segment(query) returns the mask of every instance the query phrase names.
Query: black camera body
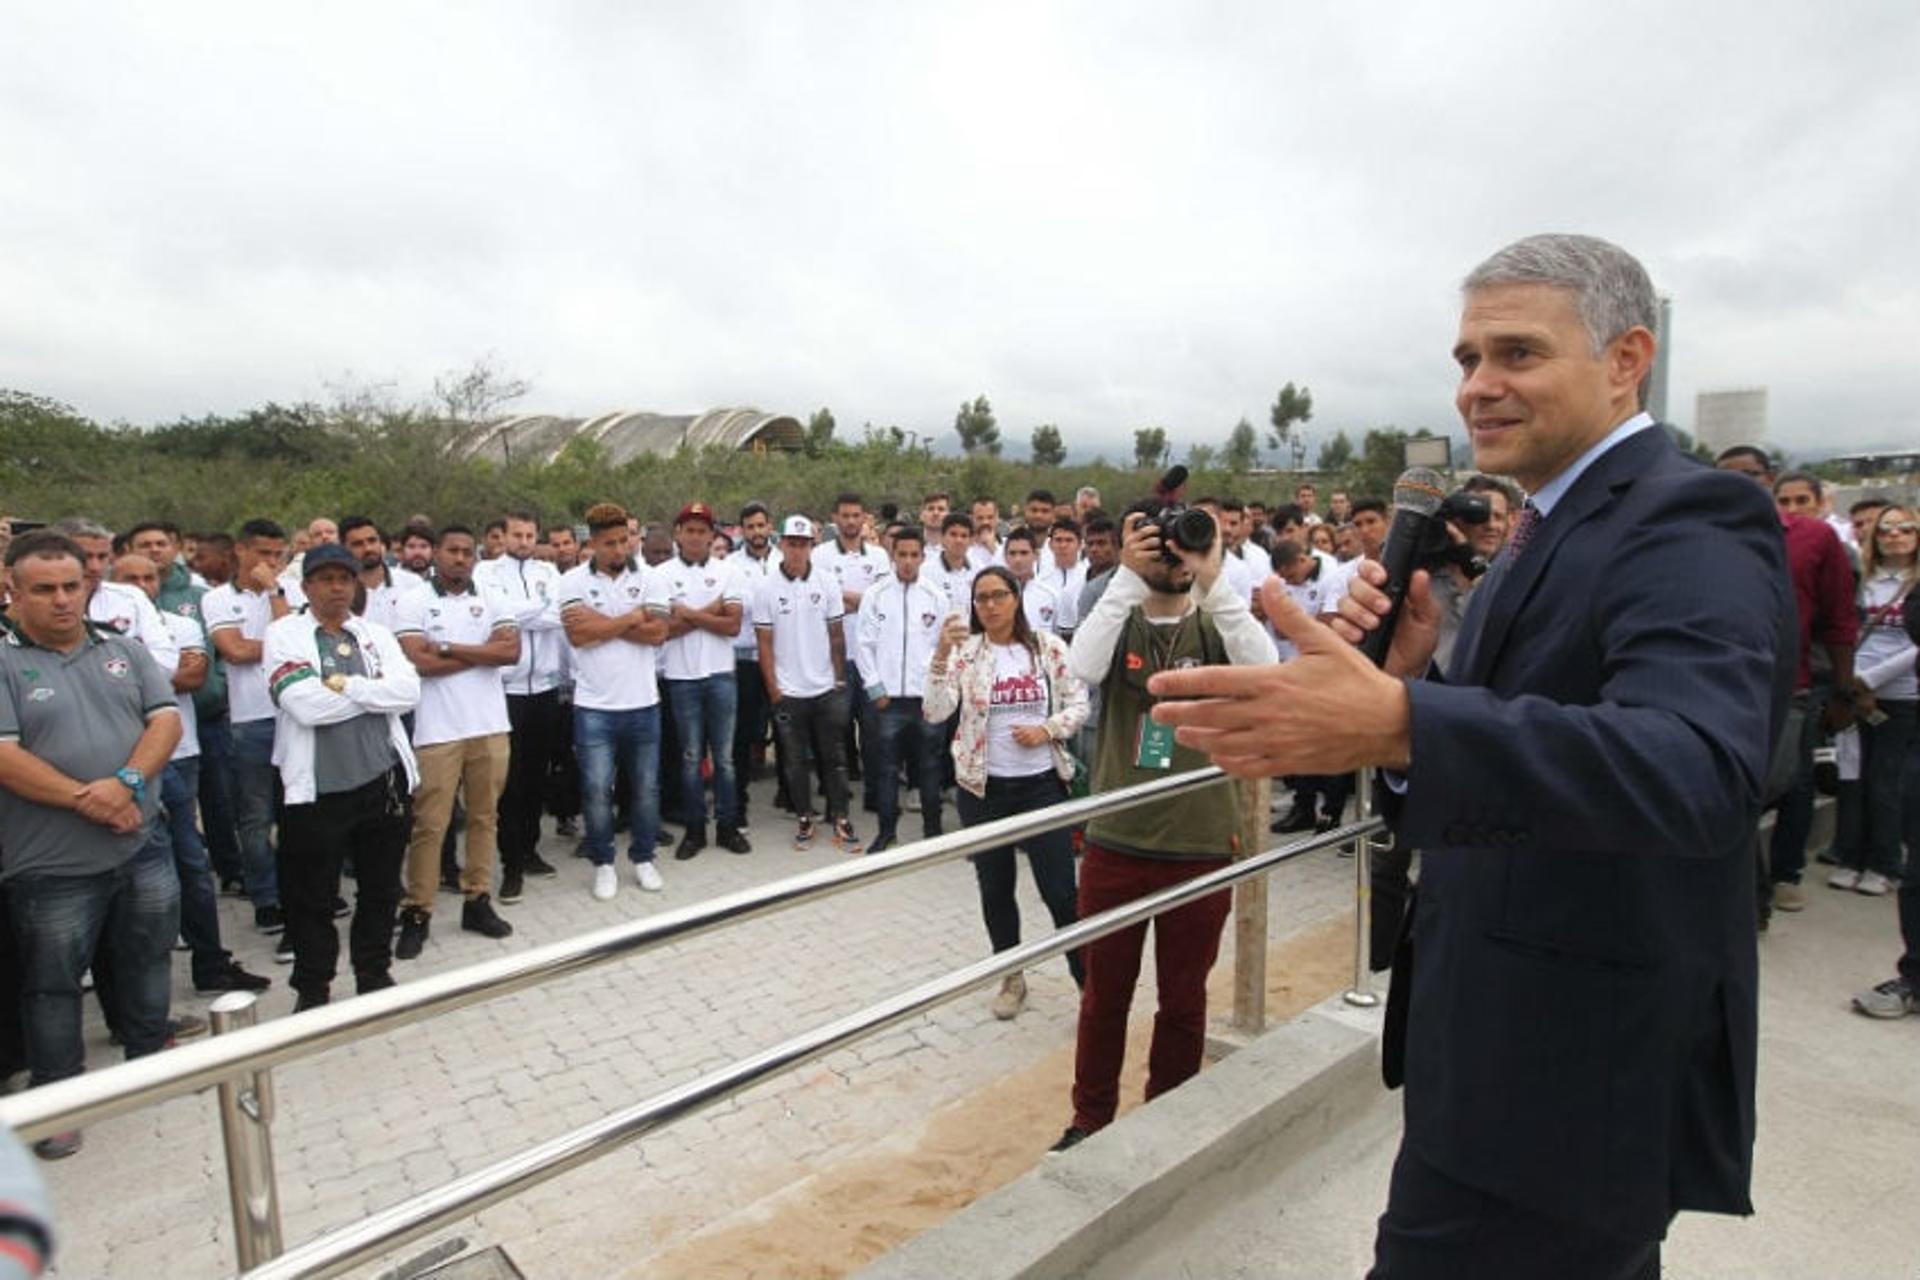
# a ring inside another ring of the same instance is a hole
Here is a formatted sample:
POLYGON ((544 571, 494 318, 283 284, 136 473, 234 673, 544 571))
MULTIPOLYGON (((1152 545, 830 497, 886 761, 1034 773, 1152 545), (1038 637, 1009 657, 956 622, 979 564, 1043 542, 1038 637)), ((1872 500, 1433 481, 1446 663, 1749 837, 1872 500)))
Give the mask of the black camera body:
POLYGON ((1178 566, 1183 563, 1179 549, 1204 554, 1210 551, 1217 536, 1217 523, 1206 511, 1179 503, 1169 503, 1143 522, 1143 526, 1155 530, 1161 539, 1160 557, 1169 565, 1178 566))
POLYGON ((1492 518, 1491 502, 1485 494, 1459 491, 1447 496, 1429 523, 1417 554, 1416 565, 1434 574, 1448 567, 1457 568, 1471 581, 1486 573, 1489 566, 1487 560, 1473 551, 1469 544, 1453 541, 1447 525, 1479 526, 1492 518))

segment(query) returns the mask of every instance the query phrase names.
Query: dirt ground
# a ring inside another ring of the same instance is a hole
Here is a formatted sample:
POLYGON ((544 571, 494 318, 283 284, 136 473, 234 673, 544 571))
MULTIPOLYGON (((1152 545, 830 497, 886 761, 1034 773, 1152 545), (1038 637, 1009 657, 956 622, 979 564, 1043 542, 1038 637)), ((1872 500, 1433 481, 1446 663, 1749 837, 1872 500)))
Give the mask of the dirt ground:
MULTIPOLYGON (((1026 1068, 931 1113, 918 1131, 899 1135, 869 1151, 826 1168, 753 1207, 637 1264, 628 1274, 634 1280, 689 1280, 719 1276, 772 1280, 812 1280, 848 1275, 979 1198, 1016 1179, 1039 1162, 1066 1122, 1074 1049, 1069 1043, 1026 1068)), ((1270 945, 1268 1021, 1287 1019, 1344 988, 1350 973, 1352 917, 1345 914, 1270 945)), ((1136 1003, 1122 1083, 1122 1114, 1139 1104, 1144 1087, 1152 1001, 1143 1012, 1136 1003)), ((1231 964, 1217 965, 1208 985, 1211 1010, 1231 1007, 1231 964)))

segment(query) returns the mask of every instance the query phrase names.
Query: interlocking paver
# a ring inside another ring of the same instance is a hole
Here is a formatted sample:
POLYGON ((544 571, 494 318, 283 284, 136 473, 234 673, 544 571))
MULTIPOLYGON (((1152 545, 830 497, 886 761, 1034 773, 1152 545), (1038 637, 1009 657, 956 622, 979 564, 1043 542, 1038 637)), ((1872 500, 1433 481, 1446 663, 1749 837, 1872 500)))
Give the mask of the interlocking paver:
MULTIPOLYGON (((982 956, 988 949, 971 868, 950 863, 709 934, 277 1068, 275 1145, 286 1240, 295 1243, 495 1161, 982 956)), ((442 1232, 506 1247, 531 1279, 631 1272, 641 1258, 837 1159, 886 1139, 946 1102, 1071 1041, 1077 1000, 1063 962, 1031 970, 1029 1010, 1012 1023, 991 1018, 984 989, 776 1078, 442 1232)), ((234 1270, 215 1102, 208 1092, 95 1125, 80 1156, 43 1168, 54 1194, 62 1234, 56 1274, 65 1277, 211 1277, 234 1270)), ((709 852, 691 862, 662 861, 668 892, 643 895, 627 880, 610 904, 588 897, 586 864, 550 835, 542 852, 563 874, 527 883, 527 898, 501 912, 517 926, 514 937, 497 942, 459 931, 455 899, 444 895, 423 958, 394 967, 404 981, 736 891, 827 864, 839 856, 825 847, 802 854, 787 848, 788 825, 766 805, 754 807, 753 856, 709 852)), ((1273 932, 1277 936, 1341 910, 1350 900, 1351 863, 1325 852, 1283 867, 1274 879, 1273 932)), ((248 967, 285 979, 242 902, 221 900, 225 939, 248 967)), ((1028 938, 1049 927, 1041 903, 1024 875, 1019 892, 1028 938)), ((91 1009, 88 1048, 96 1069, 116 1060, 91 1009)), ((262 1000, 262 1018, 287 1016, 293 999, 282 982, 262 1000)), ((176 971, 176 1008, 203 1010, 186 985, 184 956, 176 971)))

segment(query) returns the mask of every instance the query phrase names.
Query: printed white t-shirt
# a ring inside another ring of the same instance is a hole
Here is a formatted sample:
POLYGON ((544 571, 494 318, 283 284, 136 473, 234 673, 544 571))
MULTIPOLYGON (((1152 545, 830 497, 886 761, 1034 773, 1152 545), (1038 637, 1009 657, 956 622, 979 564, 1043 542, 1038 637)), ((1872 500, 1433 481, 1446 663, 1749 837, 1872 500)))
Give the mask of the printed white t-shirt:
POLYGON ((1023 746, 1013 739, 1013 730, 1018 726, 1043 725, 1048 717, 1048 689, 1032 649, 1018 642, 1005 646, 989 644, 995 664, 987 732, 987 772, 990 777, 1026 777, 1052 770, 1055 766, 1051 745, 1023 746))
POLYGON ((775 679, 782 696, 812 697, 831 692, 835 682, 831 653, 830 627, 844 619, 845 611, 836 576, 813 565, 803 578, 789 578, 783 566, 768 577, 756 593, 754 608, 755 629, 771 631, 775 662, 775 679))

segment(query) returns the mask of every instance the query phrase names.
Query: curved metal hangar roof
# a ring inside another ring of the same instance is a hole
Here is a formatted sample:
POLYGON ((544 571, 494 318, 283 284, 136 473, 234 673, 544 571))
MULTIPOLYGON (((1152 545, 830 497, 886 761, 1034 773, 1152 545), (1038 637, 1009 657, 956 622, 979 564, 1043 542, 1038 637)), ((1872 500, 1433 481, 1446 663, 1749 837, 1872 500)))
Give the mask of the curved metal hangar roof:
POLYGON ((598 443, 607 453, 611 464, 620 465, 644 454, 670 455, 683 447, 700 450, 714 445, 744 451, 798 451, 802 446, 805 429, 799 419, 752 408, 718 408, 695 416, 622 411, 582 419, 528 414, 478 426, 454 444, 460 455, 490 458, 496 462, 527 461, 551 462, 570 442, 581 437, 598 443))

